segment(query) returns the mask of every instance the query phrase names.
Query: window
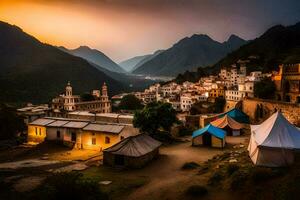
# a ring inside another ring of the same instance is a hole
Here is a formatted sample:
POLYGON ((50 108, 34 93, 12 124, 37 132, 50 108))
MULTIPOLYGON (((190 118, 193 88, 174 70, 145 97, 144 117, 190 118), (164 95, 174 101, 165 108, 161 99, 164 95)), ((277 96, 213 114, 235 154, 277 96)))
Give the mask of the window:
POLYGON ((41 135, 41 128, 39 128, 39 135, 41 135))
POLYGON ((95 136, 95 133, 92 133, 92 136, 95 136))
POLYGON ((38 130, 36 126, 35 129, 35 134, 38 135, 38 130))
POLYGON ((92 138, 92 145, 96 145, 96 138, 92 138))
POLYGON ((109 144, 110 142, 110 138, 109 137, 105 137, 105 144, 109 144))
POLYGON ((60 134, 61 136, 60 131, 58 131, 56 132, 57 138, 60 138, 60 134))

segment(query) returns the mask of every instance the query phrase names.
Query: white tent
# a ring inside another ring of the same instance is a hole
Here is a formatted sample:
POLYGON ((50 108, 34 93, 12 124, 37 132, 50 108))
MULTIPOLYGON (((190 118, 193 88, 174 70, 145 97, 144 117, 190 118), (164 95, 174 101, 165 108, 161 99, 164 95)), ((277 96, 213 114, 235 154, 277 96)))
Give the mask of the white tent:
POLYGON ((248 147, 249 155, 254 164, 257 165, 273 167, 285 166, 293 163, 294 157, 293 150, 300 149, 300 130, 290 123, 280 112, 276 112, 269 118, 260 125, 251 125, 251 135, 249 145, 248 147))

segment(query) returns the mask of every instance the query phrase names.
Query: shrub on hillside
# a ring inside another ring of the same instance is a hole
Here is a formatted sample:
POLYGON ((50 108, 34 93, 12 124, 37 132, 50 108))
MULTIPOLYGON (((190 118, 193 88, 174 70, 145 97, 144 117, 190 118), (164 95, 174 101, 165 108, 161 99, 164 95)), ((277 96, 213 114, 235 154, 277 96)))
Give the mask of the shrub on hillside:
POLYGON ((188 188, 187 189, 185 193, 186 193, 186 195, 194 197, 200 197, 204 196, 208 194, 208 191, 206 187, 199 185, 193 185, 188 188))
POLYGON ((227 174, 230 176, 235 172, 238 170, 239 170, 239 166, 236 164, 229 164, 226 169, 227 174))
POLYGON ((230 188, 233 190, 238 189, 244 186, 244 185, 248 178, 247 173, 240 171, 235 171, 231 176, 230 184, 230 188))
POLYGON ((212 175, 209 179, 208 183, 212 185, 213 185, 221 181, 224 176, 223 175, 221 172, 222 171, 217 171, 212 174, 212 175))

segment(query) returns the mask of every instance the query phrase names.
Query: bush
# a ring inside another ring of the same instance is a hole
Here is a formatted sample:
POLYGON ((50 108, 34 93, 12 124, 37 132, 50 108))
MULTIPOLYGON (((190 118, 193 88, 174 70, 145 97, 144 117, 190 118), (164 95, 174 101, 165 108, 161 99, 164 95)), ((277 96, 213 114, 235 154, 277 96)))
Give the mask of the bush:
POLYGON ((213 173, 209 180, 209 184, 213 185, 217 183, 222 180, 223 176, 221 172, 219 171, 217 171, 213 173))
POLYGON ((199 185, 194 185, 190 186, 186 191, 186 194, 189 196, 196 197, 200 197, 204 196, 208 194, 208 189, 207 191, 206 187, 199 185))
POLYGON ((193 129, 192 128, 188 128, 188 127, 183 126, 181 127, 180 128, 178 134, 180 137, 185 136, 191 136, 193 132, 193 129))
POLYGON ((92 180, 88 179, 83 179, 81 173, 75 172, 70 172, 68 173, 64 172, 62 173, 58 173, 48 177, 45 181, 43 186, 37 191, 40 191, 39 198, 40 199, 52 200, 57 199, 74 199, 79 200, 83 199, 92 200, 100 199, 103 200, 108 199, 107 195, 101 191, 98 183, 92 180))
POLYGON ((200 165, 198 163, 192 162, 188 162, 186 163, 182 166, 182 168, 183 170, 194 169, 199 167, 200 165))
POLYGON ((247 177, 248 178, 246 173, 241 171, 236 171, 231 175, 230 188, 234 190, 235 189, 241 188, 245 183, 247 181, 247 177))
POLYGON ((228 175, 230 176, 235 172, 238 170, 239 170, 239 166, 236 164, 229 164, 226 169, 228 175))

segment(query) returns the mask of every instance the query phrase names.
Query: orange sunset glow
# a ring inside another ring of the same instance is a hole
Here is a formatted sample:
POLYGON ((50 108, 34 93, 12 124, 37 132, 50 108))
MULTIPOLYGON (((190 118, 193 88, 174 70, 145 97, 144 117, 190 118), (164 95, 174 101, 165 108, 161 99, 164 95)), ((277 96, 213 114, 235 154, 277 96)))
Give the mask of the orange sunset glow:
MULTIPOLYGON (((244 38, 249 39, 255 38, 267 28, 276 23, 278 17, 284 23, 293 23, 298 15, 290 15, 290 19, 281 17, 288 8, 282 7, 282 13, 278 13, 274 15, 273 11, 267 10, 262 6, 259 6, 251 1, 238 5, 234 4, 228 5, 224 3, 217 4, 213 1, 203 0, 191 0, 189 4, 182 0, 168 1, 149 0, 139 1, 135 0, 131 1, 119 0, 101 1, 89 0, 85 1, 71 0, 54 1, 36 0, 2 0, 0 3, 0 20, 19 26, 25 31, 42 41, 53 45, 62 46, 69 48, 76 48, 81 45, 86 45, 101 50, 117 61, 119 61, 130 57, 150 53, 159 49, 166 49, 182 38, 197 33, 207 34, 214 39, 220 41, 224 41, 232 34, 236 34, 244 38), (259 24, 255 19, 260 17, 259 24), (270 18, 270 16, 276 18, 275 20, 270 18)), ((277 3, 273 3, 272 6, 277 8, 277 3)))

